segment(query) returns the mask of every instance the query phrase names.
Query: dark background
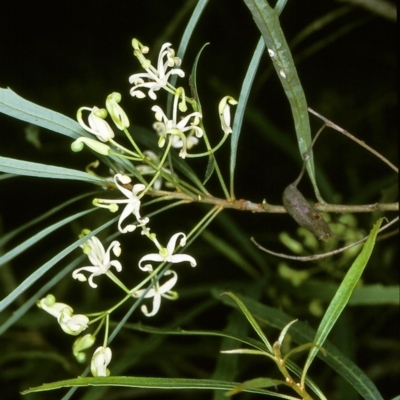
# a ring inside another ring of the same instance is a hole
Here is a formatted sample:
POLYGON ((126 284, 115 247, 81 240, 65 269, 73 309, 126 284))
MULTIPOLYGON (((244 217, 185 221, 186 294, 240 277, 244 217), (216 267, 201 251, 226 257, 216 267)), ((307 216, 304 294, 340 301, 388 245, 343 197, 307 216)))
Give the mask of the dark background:
MULTIPOLYGON (((1 5, 0 28, 0 87, 9 87, 22 97, 74 118, 79 106, 103 106, 106 96, 114 90, 122 94, 124 107, 131 119, 131 123, 151 129, 153 118, 150 101, 133 99, 129 95, 129 76, 141 70, 133 53, 130 40, 135 37, 151 48, 149 58, 155 61, 161 44, 169 40, 176 49, 196 1, 172 0, 99 1, 93 2, 6 1, 1 5)), ((309 106, 367 143, 393 162, 397 162, 396 26, 394 22, 363 9, 350 7, 346 14, 293 47, 293 54, 309 106)), ((290 108, 269 59, 264 57, 251 95, 239 145, 236 185, 236 197, 256 202, 264 199, 273 204, 281 204, 281 194, 285 187, 297 177, 301 167, 290 108)), ((259 34, 248 10, 241 0, 214 0, 209 3, 196 29, 183 62, 187 77, 198 52, 205 42, 211 44, 203 51, 198 68, 198 86, 209 134, 216 144, 221 134, 217 112, 218 102, 226 93, 238 98, 246 70, 259 38, 259 34)), ((330 130, 323 133, 315 148, 319 182, 324 198, 331 203, 359 204, 379 202, 383 190, 396 183, 397 179, 389 168, 369 153, 337 132, 330 130)), ((0 209, 3 231, 7 232, 80 192, 87 190, 86 186, 62 182, 45 182, 38 179, 19 178, 2 182, 0 189, 0 209)), ((40 136, 43 146, 39 151, 24 139, 25 124, 0 114, 0 155, 82 169, 93 159, 86 153, 74 154, 69 149, 70 139, 42 130, 40 136)), ((304 1, 289 0, 280 20, 289 45, 298 33, 313 21, 345 6, 343 2, 314 0, 304 1)), ((232 212, 235 223, 249 236, 262 238, 274 248, 280 248, 276 237, 284 228, 294 233, 297 226, 285 215, 256 215, 232 212)), ((213 269, 182 272, 182 282, 214 280, 218 282, 241 277, 240 272, 232 272, 228 261, 217 257, 205 243, 192 247, 202 265, 213 264, 213 269)), ((48 258, 43 248, 32 249, 25 258, 17 259, 14 266, 16 279, 22 279, 48 258)), ((385 319, 373 333, 384 337, 393 355, 399 344, 392 345, 399 323, 388 310, 385 319)), ((398 364, 391 364, 392 371, 376 375, 379 388, 388 398, 395 395, 393 385, 400 368, 398 364)), ((366 275, 368 283, 396 284, 398 277, 394 264, 366 275)), ((191 207, 184 210, 174 219, 181 230, 188 231, 197 217, 191 207)), ((388 356, 375 351, 363 353, 359 350, 359 361, 371 369, 375 361, 388 356)), ((75 231, 67 230, 53 236, 49 242, 52 253, 63 247, 63 237, 72 237, 75 231)), ((365 331, 371 320, 367 308, 352 313, 360 318, 360 324, 354 332, 365 331)), ((357 218, 360 228, 368 232, 377 216, 359 214, 357 218)), ((229 145, 218 152, 221 169, 228 176, 229 145)), ((168 215, 160 218, 158 224, 164 242, 170 235, 168 215)), ((396 238, 391 238, 379 254, 396 254, 396 238)), ((221 328, 218 313, 206 316, 213 329, 221 328)), ((306 196, 313 199, 312 189, 306 177, 300 185, 306 196)), ((207 165, 203 159, 192 164, 201 177, 207 165)), ((65 300, 76 296, 70 285, 63 288, 65 300)), ((217 196, 223 196, 212 178, 208 187, 217 196)), ((310 117, 314 134, 321 124, 316 118, 310 117)), ((218 222, 213 233, 225 235, 218 222)), ((165 308, 178 314, 173 304, 165 308)), ((64 379, 66 374, 61 373, 52 379, 64 379)))

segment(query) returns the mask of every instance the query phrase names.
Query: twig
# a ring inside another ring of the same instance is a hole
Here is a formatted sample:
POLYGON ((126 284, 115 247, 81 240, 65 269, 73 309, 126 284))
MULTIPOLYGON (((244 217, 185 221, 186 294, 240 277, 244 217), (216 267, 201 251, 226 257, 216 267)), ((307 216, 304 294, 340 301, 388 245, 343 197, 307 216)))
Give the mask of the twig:
MULTIPOLYGON (((270 250, 265 248, 258 243, 256 241, 252 236, 251 241, 261 250, 269 254, 283 258, 293 260, 305 262, 325 258, 333 255, 338 254, 363 242, 367 240, 369 235, 349 245, 333 251, 325 253, 308 256, 293 256, 281 253, 274 252, 270 250)), ((399 220, 399 217, 397 217, 391 221, 383 227, 377 232, 381 232, 399 220)))
POLYGON ((326 125, 338 131, 351 139, 369 151, 377 157, 379 158, 398 174, 398 168, 378 152, 366 144, 362 141, 358 139, 347 131, 338 126, 331 121, 321 115, 315 111, 310 108, 307 108, 309 112, 315 115, 324 121, 326 125))

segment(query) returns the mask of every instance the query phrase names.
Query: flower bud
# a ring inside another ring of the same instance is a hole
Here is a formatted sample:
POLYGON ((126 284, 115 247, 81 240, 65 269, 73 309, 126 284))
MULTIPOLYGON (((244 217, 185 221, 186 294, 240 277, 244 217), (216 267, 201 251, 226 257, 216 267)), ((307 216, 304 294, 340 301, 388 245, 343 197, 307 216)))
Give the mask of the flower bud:
POLYGON ((221 127, 225 134, 228 134, 232 132, 231 126, 230 125, 231 121, 230 108, 229 104, 234 105, 238 103, 233 97, 229 96, 226 96, 220 101, 219 106, 219 114, 221 122, 221 127))
POLYGON ((111 117, 116 125, 118 129, 123 130, 129 127, 130 124, 127 115, 118 103, 121 101, 121 93, 114 92, 107 97, 106 103, 106 107, 111 117))
POLYGON ((82 363, 86 361, 86 354, 82 351, 91 347, 95 342, 95 336, 91 334, 87 334, 85 335, 77 338, 74 343, 72 349, 73 349, 73 353, 75 357, 79 363, 82 363))
POLYGON ((90 138, 84 137, 80 137, 74 141, 71 145, 71 147, 72 151, 77 152, 81 151, 83 148, 85 143, 89 148, 90 148, 99 154, 104 155, 108 155, 110 151, 110 147, 107 145, 90 138))

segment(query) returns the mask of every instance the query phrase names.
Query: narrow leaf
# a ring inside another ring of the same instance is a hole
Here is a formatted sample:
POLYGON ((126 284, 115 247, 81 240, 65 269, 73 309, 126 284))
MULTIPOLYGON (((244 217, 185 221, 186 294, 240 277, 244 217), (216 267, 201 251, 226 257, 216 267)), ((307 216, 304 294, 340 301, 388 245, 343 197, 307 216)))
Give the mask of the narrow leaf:
POLYGON ((15 289, 7 296, 0 302, 0 312, 6 308, 18 297, 23 293, 55 265, 80 245, 92 236, 97 234, 116 221, 119 217, 118 215, 112 219, 93 231, 88 235, 81 239, 77 240, 53 257, 34 272, 27 278, 15 289))
MULTIPOLYGON (((297 138, 301 156, 309 149, 311 142, 311 132, 307 104, 304 92, 300 82, 294 62, 283 32, 280 25, 278 10, 271 7, 266 0, 244 0, 252 15, 258 28, 261 32, 278 77, 289 101, 294 121, 297 138)), ((313 156, 311 151, 307 166, 307 170, 314 188, 315 193, 319 201, 323 202, 316 183, 315 170, 313 156)))
POLYGON ((38 105, 23 98, 18 95, 10 89, 0 88, 0 112, 15 118, 62 134, 74 139, 82 136, 84 131, 78 123, 72 119, 59 113, 38 105))
POLYGON ((213 155, 210 155, 208 158, 207 166, 205 175, 203 183, 203 185, 205 185, 212 175, 215 169, 215 160, 213 155))
POLYGON ((0 257, 0 267, 10 261, 17 256, 22 253, 41 240, 45 238, 52 233, 58 229, 79 218, 87 214, 96 210, 96 208, 91 209, 83 211, 75 214, 55 223, 35 234, 0 257))
POLYGON ((366 266, 374 247, 377 234, 383 219, 381 217, 375 224, 368 239, 365 243, 362 250, 347 273, 333 299, 328 307, 315 335, 314 342, 318 347, 313 347, 310 351, 304 367, 302 379, 303 383, 307 372, 311 364, 318 352, 320 347, 324 344, 326 338, 348 302, 354 289, 358 282, 366 266))
POLYGON ((264 54, 265 46, 263 38, 261 37, 255 50, 244 79, 239 97, 234 119, 232 127, 231 142, 230 171, 230 193, 232 198, 234 198, 234 174, 236 163, 238 143, 245 111, 252 86, 262 55, 264 54))
MULTIPOLYGON (((199 0, 196 5, 189 21, 182 36, 182 38, 177 52, 177 56, 183 60, 191 37, 199 20, 201 15, 206 7, 209 0, 199 0)), ((173 95, 169 93, 168 97, 167 106, 168 115, 172 108, 172 103, 173 95)), ((178 77, 177 75, 173 75, 170 82, 172 86, 175 86, 177 81, 178 77)))
POLYGON ((99 185, 105 185, 107 181, 104 179, 88 173, 77 170, 67 168, 20 160, 0 156, 0 171, 17 175, 32 176, 43 178, 61 179, 85 181, 99 185))
POLYGON ((265 345, 270 353, 271 354, 273 354, 273 350, 271 345, 268 340, 261 328, 253 316, 242 301, 236 296, 233 293, 227 292, 223 294, 225 294, 232 298, 237 304, 240 308, 247 319, 252 326, 253 328, 265 345))
MULTIPOLYGON (((80 377, 73 379, 46 384, 26 390, 21 394, 27 394, 36 392, 40 392, 69 387, 107 386, 131 387, 142 388, 165 389, 195 389, 218 390, 229 390, 240 384, 235 382, 229 382, 212 380, 198 379, 170 378, 155 378, 139 377, 117 376, 109 376, 107 377, 80 377)), ((247 388, 243 391, 254 393, 265 394, 275 394, 272 392, 257 388, 247 388)))

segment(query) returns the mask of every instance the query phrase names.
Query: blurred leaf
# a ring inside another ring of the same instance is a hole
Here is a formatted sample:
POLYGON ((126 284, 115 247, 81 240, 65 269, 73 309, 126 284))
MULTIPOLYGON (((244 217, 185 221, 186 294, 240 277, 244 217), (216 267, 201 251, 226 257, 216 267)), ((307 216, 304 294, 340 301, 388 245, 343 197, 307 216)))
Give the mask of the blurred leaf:
MULTIPOLYGON (((348 306, 361 306, 384 305, 398 305, 399 299, 400 287, 396 285, 385 286, 381 284, 375 284, 367 285, 358 285, 354 290, 348 302, 348 306)), ((330 302, 340 286, 334 283, 311 280, 303 283, 292 292, 300 298, 311 299, 317 299, 323 301, 330 302)))

